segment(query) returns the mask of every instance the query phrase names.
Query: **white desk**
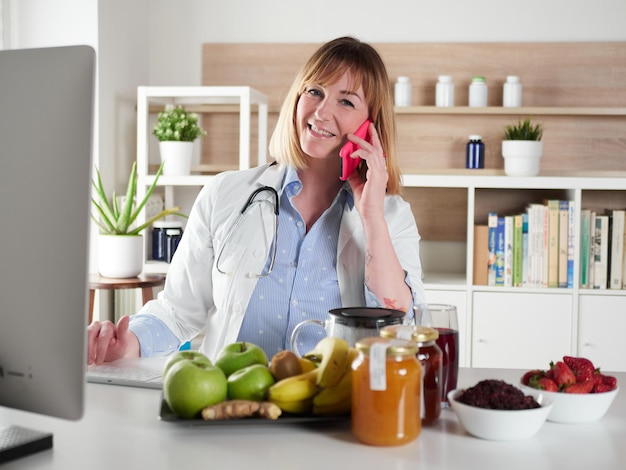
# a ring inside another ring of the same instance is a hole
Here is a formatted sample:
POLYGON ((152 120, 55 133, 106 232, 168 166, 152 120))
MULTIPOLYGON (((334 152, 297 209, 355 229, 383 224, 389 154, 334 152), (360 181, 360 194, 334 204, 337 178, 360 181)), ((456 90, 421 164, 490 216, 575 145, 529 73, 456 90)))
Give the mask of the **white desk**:
MULTIPOLYGON (((348 422, 333 429, 319 429, 272 425, 185 426, 175 423, 161 422, 158 417, 161 395, 160 391, 104 385, 88 384, 86 413, 82 420, 74 422, 39 416, 0 408, 0 422, 54 432, 54 448, 2 465, 2 470, 17 469, 88 469, 92 470, 161 469, 231 469, 314 470, 348 468, 353 469, 405 469, 415 470, 480 468, 486 470, 586 468, 623 469, 626 465, 626 393, 622 390, 606 416, 598 422, 584 425, 566 425, 547 422, 536 436, 528 440, 508 442, 484 441, 465 434, 452 410, 444 410, 438 423, 432 427, 425 427, 416 441, 401 447, 377 448, 359 444, 351 435, 348 422)), ((516 384, 522 371, 487 369, 461 369, 460 386, 467 387, 484 378, 500 378, 516 384)), ((626 373, 616 374, 623 389, 626 385, 626 373)))

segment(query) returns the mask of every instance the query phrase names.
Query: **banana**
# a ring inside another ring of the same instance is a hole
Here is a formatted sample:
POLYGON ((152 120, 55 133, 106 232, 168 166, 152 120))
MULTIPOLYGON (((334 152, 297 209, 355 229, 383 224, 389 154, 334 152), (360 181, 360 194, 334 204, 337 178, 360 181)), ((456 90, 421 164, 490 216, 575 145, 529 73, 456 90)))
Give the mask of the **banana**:
POLYGON ((300 363, 302 367, 302 371, 303 373, 312 371, 313 370, 317 368, 317 363, 309 359, 305 358, 299 358, 300 363))
POLYGON ((320 415, 332 415, 345 414, 349 412, 351 407, 352 383, 352 370, 351 365, 358 355, 358 350, 351 347, 348 352, 348 358, 344 372, 342 376, 338 382, 332 386, 324 388, 317 394, 313 397, 313 414, 320 415))
POLYGON ((283 411, 287 413, 296 414, 306 414, 310 413, 313 407, 312 399, 308 397, 308 399, 292 401, 283 401, 277 400, 272 402, 276 405, 283 411))
POLYGON ((340 402, 328 405, 312 406, 312 414, 316 416, 337 416, 346 415, 351 412, 351 399, 350 397, 340 402))
POLYGON ((345 340, 338 338, 328 336, 319 341, 314 350, 306 354, 305 357, 315 361, 318 357, 320 361, 317 371, 318 371, 317 384, 322 389, 333 385, 341 379, 345 370, 348 359, 349 345, 345 340))
POLYGON ((270 387, 268 393, 268 400, 277 404, 287 402, 295 402, 310 399, 318 392, 317 379, 317 369, 280 380, 270 387))

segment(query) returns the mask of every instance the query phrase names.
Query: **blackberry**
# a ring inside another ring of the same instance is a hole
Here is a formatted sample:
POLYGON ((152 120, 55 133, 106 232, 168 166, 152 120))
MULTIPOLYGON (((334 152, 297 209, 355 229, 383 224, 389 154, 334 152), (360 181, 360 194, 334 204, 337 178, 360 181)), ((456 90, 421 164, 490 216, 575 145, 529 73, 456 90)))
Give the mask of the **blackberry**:
POLYGON ((527 396, 519 389, 501 380, 489 379, 491 380, 483 380, 473 387, 467 389, 462 393, 458 399, 459 402, 472 406, 489 409, 506 410, 517 410, 539 408, 539 403, 531 396, 527 396))

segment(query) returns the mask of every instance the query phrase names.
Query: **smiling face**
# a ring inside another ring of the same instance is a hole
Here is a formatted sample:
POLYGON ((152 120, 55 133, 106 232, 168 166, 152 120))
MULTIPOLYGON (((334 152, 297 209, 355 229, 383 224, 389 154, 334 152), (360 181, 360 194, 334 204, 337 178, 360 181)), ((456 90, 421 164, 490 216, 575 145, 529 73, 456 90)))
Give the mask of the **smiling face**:
POLYGON ((296 122, 299 140, 302 149, 308 157, 315 159, 337 158, 341 146, 347 141, 346 134, 355 132, 358 128, 369 116, 369 112, 362 85, 356 86, 350 72, 346 72, 335 83, 322 85, 313 83, 306 86, 297 103, 296 116, 296 122))

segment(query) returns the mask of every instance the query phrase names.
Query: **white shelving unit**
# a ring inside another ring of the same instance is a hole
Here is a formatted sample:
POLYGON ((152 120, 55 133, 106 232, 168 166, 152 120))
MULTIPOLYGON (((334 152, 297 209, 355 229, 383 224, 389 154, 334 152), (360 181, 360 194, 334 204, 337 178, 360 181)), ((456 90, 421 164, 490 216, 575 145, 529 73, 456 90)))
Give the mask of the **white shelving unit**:
MULTIPOLYGON (((431 169, 405 170, 402 179, 407 192, 419 187, 420 197, 430 200, 423 190, 433 189, 439 198, 442 190, 465 196, 455 206, 467 221, 463 224, 465 248, 465 272, 439 272, 425 269, 425 283, 428 301, 457 304, 461 333, 460 365, 464 366, 489 367, 546 368, 550 361, 557 360, 566 354, 588 357, 608 371, 626 371, 626 346, 620 333, 626 326, 626 290, 580 289, 580 210, 590 205, 598 208, 626 208, 626 171, 587 171, 571 168, 566 153, 555 156, 563 171, 543 172, 537 177, 507 177, 502 170, 431 169), (575 263, 573 288, 553 288, 493 287, 473 284, 474 226, 481 219, 486 220, 486 212, 496 204, 504 212, 519 212, 520 199, 528 196, 527 202, 540 202, 543 198, 556 197, 575 201, 575 263)), ((480 129, 492 129, 495 124, 530 115, 540 120, 558 119, 577 123, 578 129, 586 129, 589 122, 598 119, 609 120, 614 133, 611 159, 623 151, 623 134, 615 128, 623 125, 626 112, 625 107, 546 107, 505 108, 492 106, 486 108, 415 106, 395 109, 398 119, 418 123, 426 116, 449 118, 445 124, 452 131, 457 122, 467 123, 469 119, 480 129)), ((433 198, 432 204, 445 210, 447 202, 433 198)))
POLYGON ((477 175, 470 170, 459 172, 464 174, 440 174, 404 175, 405 187, 461 188, 467 192, 467 250, 465 274, 426 272, 425 284, 429 301, 453 303, 458 306, 461 330, 465 332, 462 338, 461 364, 476 367, 511 367, 528 368, 546 366, 550 361, 559 359, 564 353, 582 355, 593 358, 607 370, 616 369, 625 370, 626 346, 622 346, 617 356, 609 345, 624 344, 619 338, 610 339, 614 332, 609 325, 626 323, 626 290, 611 290, 583 289, 579 287, 580 263, 575 263, 573 288, 511 288, 474 285, 472 280, 474 233, 477 198, 486 197, 483 190, 496 189, 506 191, 518 189, 560 191, 567 199, 575 201, 575 253, 580 253, 580 209, 585 207, 585 193, 595 191, 611 192, 626 208, 626 173, 603 176, 542 176, 527 178, 498 175, 477 175), (599 329, 596 322, 606 317, 612 320, 599 329), (533 343, 539 343, 550 347, 532 348, 533 343), (623 316, 615 316, 617 311, 624 312, 623 316))
MULTIPOLYGON (((208 112, 239 112, 239 151, 237 168, 246 169, 251 167, 251 119, 253 112, 258 114, 258 164, 267 162, 268 97, 251 87, 242 86, 155 87, 139 86, 137 92, 137 154, 138 184, 137 195, 140 200, 154 180, 155 175, 150 173, 150 163, 159 162, 159 155, 150 155, 149 139, 153 138, 150 123, 150 114, 155 114, 166 105, 182 105, 188 110, 199 113, 208 112)), ((166 208, 175 205, 175 189, 183 187, 201 188, 214 176, 207 174, 179 177, 160 176, 158 186, 164 188, 164 200, 166 208)), ((144 237, 146 260, 144 267, 145 273, 166 273, 169 264, 150 260, 151 245, 150 235, 144 237)), ((145 220, 145 214, 141 214, 139 223, 145 220)))

